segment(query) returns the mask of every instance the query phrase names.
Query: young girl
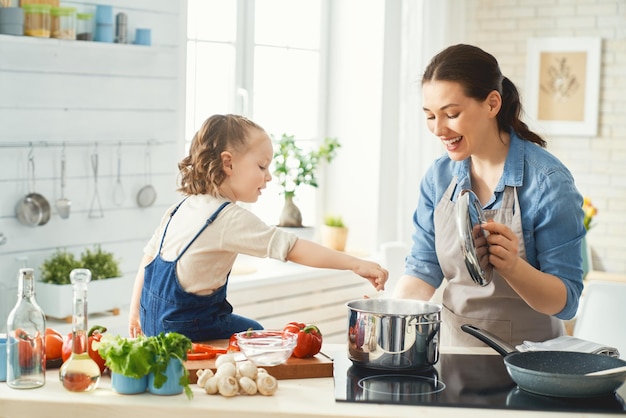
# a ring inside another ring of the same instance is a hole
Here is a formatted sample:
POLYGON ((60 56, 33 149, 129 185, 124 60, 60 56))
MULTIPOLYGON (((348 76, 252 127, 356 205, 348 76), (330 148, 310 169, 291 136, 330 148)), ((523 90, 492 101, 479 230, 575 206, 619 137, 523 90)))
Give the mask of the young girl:
POLYGON ((272 177, 269 171, 273 156, 271 139, 262 128, 245 117, 234 115, 215 115, 207 119, 194 137, 188 155, 179 163, 181 191, 186 197, 180 202, 168 209, 147 246, 136 277, 130 308, 129 329, 131 337, 140 334, 155 335, 161 332, 177 332, 185 335, 194 341, 229 338, 233 333, 250 329, 263 329, 258 322, 232 313, 232 307, 226 299, 227 280, 238 253, 261 257, 269 257, 283 261, 290 261, 313 267, 351 270, 369 281, 378 290, 383 290, 388 277, 387 271, 375 263, 356 258, 297 237, 293 234, 266 224, 249 211, 236 204, 237 201, 251 203, 256 201, 272 177))
POLYGON ((581 241, 584 236, 582 198, 568 169, 556 158, 544 149, 546 142, 520 120, 521 104, 516 86, 501 73, 498 63, 492 55, 474 46, 461 44, 447 48, 435 56, 425 70, 422 80, 423 108, 429 128, 445 147, 448 154, 435 161, 423 179, 414 218, 415 230, 412 250, 406 261, 406 270, 395 289, 394 296, 428 300, 446 277, 448 283, 443 293, 442 345, 481 345, 477 339, 461 331, 460 325, 468 323, 486 330, 515 346, 525 340, 544 341, 564 334, 563 319, 573 318, 582 289, 581 241), (464 263, 454 219, 456 202, 462 188, 474 191, 491 221, 482 226, 488 232, 489 260, 494 269, 491 283, 484 287, 474 284, 464 263))

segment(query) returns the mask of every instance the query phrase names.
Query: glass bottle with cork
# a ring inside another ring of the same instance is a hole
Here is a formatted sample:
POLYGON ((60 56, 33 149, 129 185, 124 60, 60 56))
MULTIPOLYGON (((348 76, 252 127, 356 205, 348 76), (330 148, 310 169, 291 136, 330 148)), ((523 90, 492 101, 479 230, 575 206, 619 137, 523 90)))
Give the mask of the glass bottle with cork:
POLYGON ((87 285, 91 278, 91 273, 89 269, 73 269, 70 274, 70 280, 74 287, 73 305, 73 319, 72 352, 69 359, 64 362, 59 372, 59 377, 64 387, 68 390, 74 392, 88 392, 93 390, 97 387, 101 374, 98 364, 89 356, 88 347, 88 338, 87 317, 88 313, 87 304, 87 285))
POLYGON ((8 316, 7 325, 7 386, 16 389, 28 389, 42 387, 45 383, 46 360, 45 351, 45 316, 35 299, 35 289, 34 270, 30 268, 20 268, 18 275, 18 301, 8 316))

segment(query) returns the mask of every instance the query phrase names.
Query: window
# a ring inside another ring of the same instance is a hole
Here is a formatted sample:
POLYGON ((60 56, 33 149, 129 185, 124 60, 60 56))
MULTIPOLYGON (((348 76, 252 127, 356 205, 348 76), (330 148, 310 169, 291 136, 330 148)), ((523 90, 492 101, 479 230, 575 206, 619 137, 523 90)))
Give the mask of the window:
MULTIPOLYGON (((278 138, 284 133, 295 136, 304 149, 321 140, 323 122, 321 113, 324 87, 323 57, 325 0, 242 0, 236 1, 210 0, 188 0, 187 67, 187 98, 186 137, 188 141, 208 116, 218 113, 237 113, 246 115, 265 128, 268 133, 278 138)), ((275 183, 271 182, 257 203, 251 205, 251 210, 269 224, 276 224, 284 201, 275 183)), ((298 190, 297 203, 302 212, 304 224, 312 224, 316 218, 315 191, 304 187, 298 190)))

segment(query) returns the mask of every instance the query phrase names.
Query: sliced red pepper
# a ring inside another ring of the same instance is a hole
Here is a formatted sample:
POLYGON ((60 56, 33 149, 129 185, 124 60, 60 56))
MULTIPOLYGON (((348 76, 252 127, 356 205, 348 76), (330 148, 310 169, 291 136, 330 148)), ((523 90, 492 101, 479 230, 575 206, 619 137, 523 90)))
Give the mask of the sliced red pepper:
POLYGON ((190 361, 194 361, 207 360, 215 358, 217 354, 213 353, 198 353, 188 352, 187 355, 187 360, 190 361))
POLYGON ((225 354, 227 353, 227 349, 223 348, 219 348, 211 345, 199 343, 192 343, 191 353, 207 353, 216 355, 219 354, 225 354))
POLYGON ((230 337, 227 351, 230 352, 239 352, 240 350, 237 339, 236 334, 234 334, 230 337))

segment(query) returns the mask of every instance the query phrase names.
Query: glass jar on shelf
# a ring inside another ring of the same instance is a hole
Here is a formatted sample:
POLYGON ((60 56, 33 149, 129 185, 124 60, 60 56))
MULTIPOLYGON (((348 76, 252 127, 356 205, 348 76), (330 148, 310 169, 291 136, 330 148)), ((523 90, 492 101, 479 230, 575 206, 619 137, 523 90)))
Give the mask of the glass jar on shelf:
POLYGON ((75 40, 76 38, 76 9, 71 7, 53 7, 51 10, 51 38, 75 40))
POLYGON ((76 39, 86 41, 93 41, 94 22, 93 18, 93 14, 89 13, 76 13, 76 39))
POLYGON ((50 38, 51 16, 51 6, 47 4, 25 4, 21 6, 24 10, 24 35, 28 36, 50 38))

